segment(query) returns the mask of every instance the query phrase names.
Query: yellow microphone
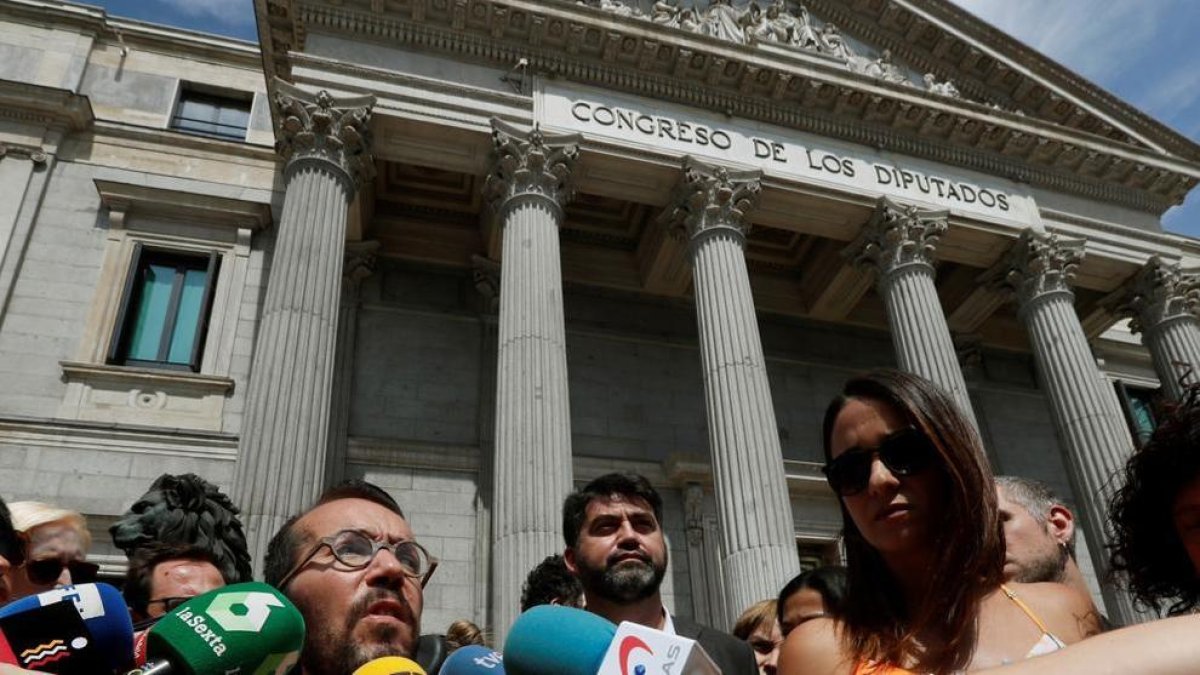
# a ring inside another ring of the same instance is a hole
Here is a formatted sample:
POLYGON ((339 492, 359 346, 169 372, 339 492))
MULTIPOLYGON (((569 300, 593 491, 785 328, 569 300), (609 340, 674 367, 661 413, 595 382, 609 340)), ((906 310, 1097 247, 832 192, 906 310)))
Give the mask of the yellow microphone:
POLYGON ((393 656, 374 659, 355 670, 352 675, 426 675, 426 671, 421 666, 411 659, 393 656))

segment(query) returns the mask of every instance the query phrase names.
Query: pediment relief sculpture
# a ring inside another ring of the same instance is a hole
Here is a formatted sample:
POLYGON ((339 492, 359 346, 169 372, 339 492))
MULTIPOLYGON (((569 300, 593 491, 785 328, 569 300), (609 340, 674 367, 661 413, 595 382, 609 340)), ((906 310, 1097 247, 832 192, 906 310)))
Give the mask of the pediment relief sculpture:
POLYGON ((890 50, 885 49, 876 56, 860 55, 833 22, 819 24, 814 21, 805 5, 781 0, 768 0, 764 3, 754 0, 735 5, 733 0, 656 0, 646 9, 636 0, 577 0, 577 4, 587 5, 619 16, 642 19, 659 25, 695 33, 738 44, 771 44, 826 55, 844 63, 849 70, 891 83, 911 87, 921 87, 932 93, 956 98, 960 97, 957 87, 949 81, 938 81, 934 73, 923 75, 923 86, 916 82, 917 73, 912 73, 894 61, 890 50))

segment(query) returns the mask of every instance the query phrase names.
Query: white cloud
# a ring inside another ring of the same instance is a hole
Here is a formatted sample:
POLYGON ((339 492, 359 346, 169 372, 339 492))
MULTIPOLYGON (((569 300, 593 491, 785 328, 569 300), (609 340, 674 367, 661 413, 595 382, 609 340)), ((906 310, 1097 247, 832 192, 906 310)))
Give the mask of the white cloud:
POLYGON ((955 0, 959 5, 1046 55, 1097 82, 1111 81, 1136 67, 1137 47, 1152 41, 1166 19, 1170 3, 1138 0, 1107 0, 1103 2, 1092 0, 955 0))
POLYGON ((159 3, 172 8, 187 16, 202 18, 214 19, 229 26, 236 26, 253 24, 254 20, 253 0, 153 0, 159 3))

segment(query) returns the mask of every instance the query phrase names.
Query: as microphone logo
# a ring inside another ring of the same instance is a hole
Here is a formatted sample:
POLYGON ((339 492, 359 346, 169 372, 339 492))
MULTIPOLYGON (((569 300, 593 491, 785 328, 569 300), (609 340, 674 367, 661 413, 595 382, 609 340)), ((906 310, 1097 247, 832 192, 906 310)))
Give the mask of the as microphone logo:
MULTIPOLYGON (((619 645, 619 662, 622 675, 629 675, 629 662, 631 653, 635 650, 641 649, 653 657, 653 652, 650 648, 643 640, 636 636, 631 635, 624 638, 619 645)), ((634 675, 646 675, 646 667, 643 663, 638 663, 633 670, 634 675)))

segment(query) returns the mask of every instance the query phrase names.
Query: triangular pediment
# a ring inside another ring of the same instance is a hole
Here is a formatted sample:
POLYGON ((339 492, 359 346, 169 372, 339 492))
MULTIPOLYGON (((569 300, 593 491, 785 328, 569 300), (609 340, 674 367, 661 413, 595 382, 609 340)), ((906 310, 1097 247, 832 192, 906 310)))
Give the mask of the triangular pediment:
POLYGON ((577 4, 589 6, 616 16, 643 20, 657 25, 769 51, 795 51, 823 57, 853 72, 894 84, 988 105, 998 110, 1031 117, 1119 142, 1200 159, 1200 149, 1187 139, 1007 35, 944 0, 720 0, 577 0, 577 4))
MULTIPOLYGON (((953 82, 932 71, 923 71, 895 57, 891 49, 878 45, 842 29, 833 21, 813 12, 804 4, 795 0, 578 0, 577 4, 584 5, 620 17, 642 20, 658 26, 778 54, 794 53, 823 59, 855 73, 900 86, 920 89, 959 99, 962 95, 953 82)), ((984 98, 977 98, 976 102, 989 102, 984 98)))
POLYGON ((747 0, 256 0, 267 69, 288 81, 294 54, 302 54, 307 33, 326 32, 503 67, 516 80, 516 94, 530 94, 524 85, 538 78, 563 80, 724 113, 997 174, 1020 181, 1157 213, 1181 202, 1200 177, 1200 147, 1092 84, 944 0, 747 0))

